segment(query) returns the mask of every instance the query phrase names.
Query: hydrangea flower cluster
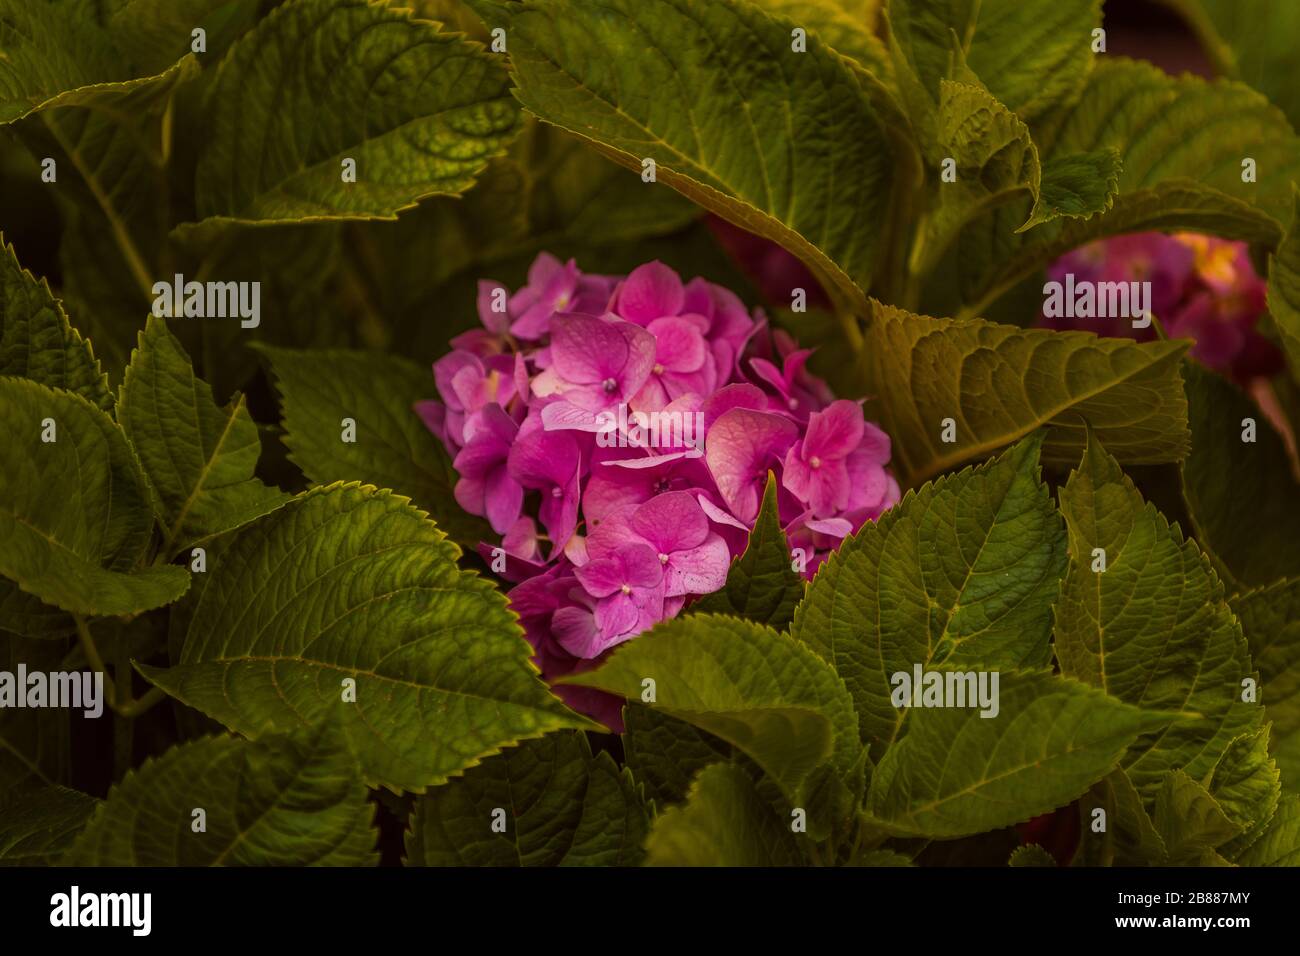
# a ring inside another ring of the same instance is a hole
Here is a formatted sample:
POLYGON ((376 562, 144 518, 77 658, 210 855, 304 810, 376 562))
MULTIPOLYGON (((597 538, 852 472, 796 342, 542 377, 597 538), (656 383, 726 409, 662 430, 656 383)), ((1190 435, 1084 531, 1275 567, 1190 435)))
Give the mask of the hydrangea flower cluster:
MULTIPOLYGON (((1259 332, 1256 324, 1266 308, 1266 283, 1255 271, 1248 254, 1247 244, 1193 233, 1165 234, 1152 231, 1095 241, 1066 254, 1049 267, 1048 278, 1062 283, 1067 274, 1073 274, 1076 282, 1151 282, 1150 308, 1171 338, 1189 338, 1196 341, 1190 354, 1206 366, 1245 383, 1256 377, 1274 375, 1284 367, 1279 349, 1259 332)), ((1154 339, 1156 328, 1134 329, 1128 319, 1044 318, 1043 325, 1058 329, 1082 329, 1102 335, 1154 339)))
POLYGON ((419 403, 416 409, 454 458, 457 502, 467 511, 486 518, 501 542, 481 544, 482 555, 515 587, 508 593, 547 678, 572 671, 724 585, 732 558, 743 551, 759 511, 769 469, 779 478, 779 517, 793 548, 802 548, 808 577, 843 539, 899 501, 899 486, 888 470, 890 441, 854 401, 838 400, 805 367, 812 351, 800 348, 730 291, 697 277, 688 282, 659 261, 644 264, 623 277, 586 274, 544 252, 531 264, 527 284, 513 293, 496 281, 480 281, 477 307, 482 326, 458 337, 433 369, 440 400, 419 403))

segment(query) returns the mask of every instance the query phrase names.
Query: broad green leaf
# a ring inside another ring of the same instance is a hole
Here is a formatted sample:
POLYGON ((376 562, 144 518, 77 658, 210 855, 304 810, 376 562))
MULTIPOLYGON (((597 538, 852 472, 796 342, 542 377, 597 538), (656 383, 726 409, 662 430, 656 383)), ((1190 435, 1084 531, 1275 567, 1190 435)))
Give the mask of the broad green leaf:
POLYGON ((1167 865, 1200 865, 1206 862, 1207 855, 1239 833, 1241 829, 1229 819, 1212 795, 1203 787, 1181 770, 1174 770, 1167 775, 1155 796, 1154 823, 1167 849, 1167 865))
POLYGON ((889 200, 893 165, 885 137, 858 72, 810 33, 806 53, 792 51, 792 23, 735 0, 698 4, 682 0, 537 0, 524 4, 468 0, 492 27, 505 27, 517 97, 537 117, 587 138, 619 162, 641 173, 644 159, 654 160, 657 184, 666 184, 733 223, 778 242, 810 264, 841 300, 861 308, 881 238, 879 227, 889 200))
POLYGON ((875 302, 863 355, 871 388, 879 396, 884 428, 893 438, 894 463, 912 485, 1014 442, 1044 424, 1053 426, 1043 446, 1043 460, 1056 464, 1077 462, 1084 440, 1085 422, 1125 463, 1146 464, 1181 460, 1188 446, 1186 401, 1177 367, 1186 342, 1137 343, 1126 339, 1101 339, 1088 333, 1016 328, 982 321, 923 317, 875 302), (955 423, 955 442, 942 441, 946 419, 955 423))
POLYGON ((649 812, 638 784, 604 752, 593 757, 585 734, 572 730, 525 742, 489 758, 460 777, 429 791, 417 801, 412 831, 406 840, 410 865, 441 866, 638 866, 649 826, 649 812))
POLYGON ((877 823, 895 834, 944 839, 969 835, 1009 826, 1071 802, 1104 776, 1140 733, 1169 719, 1130 706, 1078 682, 1057 677, 1046 671, 1024 672, 1001 672, 997 716, 984 718, 977 708, 921 708, 911 715, 909 733, 889 748, 874 771, 866 809, 877 823))
POLYGON ((126 438, 105 413, 80 396, 22 379, 0 376, 0 419, 6 423, 7 440, 0 444, 0 573, 42 601, 78 614, 129 614, 171 603, 188 589, 189 573, 177 567, 155 567, 131 571, 146 546, 153 524, 147 488, 126 438), (54 441, 43 441, 52 426, 54 441))
POLYGON ((1228 601, 1241 623, 1259 679, 1260 701, 1264 704, 1266 716, 1272 723, 1272 743, 1284 786, 1290 793, 1300 791, 1300 579, 1293 579, 1235 596, 1228 601))
POLYGON ((167 555, 268 513, 290 497, 252 477, 261 449, 257 426, 238 395, 224 409, 216 405, 209 386, 195 376, 189 358, 163 319, 150 316, 126 374, 117 408, 118 420, 140 459, 156 497, 157 515, 164 529, 163 553, 167 555))
POLYGON ((1300 796, 1291 794, 1282 799, 1275 814, 1255 840, 1233 861, 1240 866, 1300 866, 1300 796))
POLYGON ((500 590, 455 565, 460 552, 409 500, 369 486, 338 483, 312 490, 239 530, 209 557, 206 583, 192 612, 179 664, 169 669, 141 667, 144 676, 183 702, 247 736, 313 724, 340 709, 367 781, 414 792, 439 783, 507 745, 560 728, 591 726, 552 697, 529 661, 530 649, 500 590))
POLYGON ((1189 361, 1184 366, 1193 446, 1182 467, 1183 490, 1197 537, 1228 577, 1246 587, 1258 587, 1283 577, 1300 575, 1300 485, 1293 477, 1285 444, 1261 410, 1232 384, 1189 361))
POLYGON ((1064 533, 1046 487, 1039 480, 1038 454, 1042 435, 1024 440, 997 460, 926 485, 845 542, 820 568, 793 620, 792 635, 830 662, 852 693, 863 739, 877 756, 902 733, 910 710, 893 706, 894 674, 914 675, 914 668, 981 666, 1004 668, 1045 665, 1050 659, 1051 608, 1066 562, 1064 533))
POLYGON ((1016 231, 1020 232, 1056 218, 1087 218, 1110 209, 1118 189, 1118 177, 1122 166, 1119 151, 1112 146, 1095 151, 1058 156, 1042 166, 1039 196, 1028 221, 1016 231))
POLYGON ((57 786, 48 786, 22 792, 0 801, 0 866, 51 866, 75 838, 96 808, 98 801, 84 793, 57 786))
POLYGON ((132 771, 110 791, 65 857, 65 863, 77 866, 357 866, 376 864, 374 809, 337 727, 329 723, 291 735, 267 735, 254 742, 227 736, 208 737, 178 745, 132 771), (194 809, 204 810, 206 830, 195 832, 194 809))
POLYGON ((437 395, 432 373, 401 357, 374 352, 335 350, 293 350, 258 346, 271 362, 282 401, 286 443, 291 459, 318 485, 340 480, 361 480, 409 496, 418 506, 429 511, 447 535, 469 548, 491 535, 486 522, 464 512, 451 494, 458 477, 439 440, 429 431, 413 408, 415 402, 437 395), (342 442, 343 421, 346 417, 356 423, 355 443, 342 442))
POLYGON ((1243 701, 1244 680, 1252 676, 1251 660, 1239 623, 1225 602, 1223 586, 1204 555, 1142 497, 1112 457, 1094 439, 1060 494, 1060 506, 1068 526, 1071 563, 1055 612, 1055 647, 1062 673, 1100 688, 1116 698, 1145 710, 1179 713, 1181 717, 1159 732, 1142 736, 1121 761, 1139 792, 1151 801, 1169 770, 1182 769, 1194 780, 1206 778, 1232 740, 1260 727, 1262 708, 1243 701))
POLYGON ((732 758, 732 747, 685 721, 669 716, 659 709, 629 700, 623 712, 625 731, 622 738, 626 765, 648 796, 661 807, 684 800, 696 773, 711 764, 732 758))
POLYGON ((1288 0, 1269 0, 1250 2, 1239 0, 1162 0, 1184 14, 1220 70, 1247 83, 1264 94, 1287 114, 1293 125, 1300 124, 1300 90, 1293 81, 1295 63, 1295 38, 1300 32, 1300 7, 1288 0))
POLYGON ((362 0, 289 0, 264 19, 227 54, 206 100, 210 133, 196 173, 197 212, 202 221, 181 231, 208 234, 229 223, 264 223, 347 218, 392 218, 424 196, 462 193, 517 131, 518 109, 509 97, 504 69, 482 48, 403 11, 362 0), (355 182, 343 182, 343 162, 355 160, 355 182))
POLYGON ((744 553, 732 563, 724 589, 703 598, 691 606, 691 612, 729 614, 782 630, 787 628, 805 591, 804 579, 793 570, 791 552, 778 515, 776 477, 769 473, 762 503, 744 553))
POLYGON ((1249 88, 1226 80, 1212 83, 1189 76, 1171 77, 1150 65, 1108 55, 1096 66, 1075 105, 1044 117, 1034 135, 1045 167, 1066 157, 1113 147, 1119 154, 1118 190, 1108 211, 1090 218, 1058 220, 1015 235, 1029 208, 1027 199, 1011 203, 965 229, 959 245, 967 307, 962 315, 977 315, 994 299, 1067 251, 1100 237, 1150 230, 1191 230, 1275 246, 1282 236, 1278 211, 1290 208, 1291 180, 1300 178, 1300 144, 1281 112, 1249 88), (1257 182, 1242 182, 1244 157, 1257 161, 1257 182))
POLYGON ((116 97, 156 81, 158 76, 142 76, 132 71, 130 61, 119 51, 107 30, 66 5, 28 0, 0 0, 0 111, 0 126, 12 122, 38 110, 59 106, 106 106, 116 97))
POLYGON ((646 844, 647 864, 653 866, 799 866, 805 862, 798 842, 800 838, 760 795, 753 781, 743 769, 732 763, 717 763, 702 770, 694 781, 685 803, 665 810, 656 818, 646 844))
POLYGON ((631 698, 642 698, 646 678, 653 681, 655 707, 726 741, 752 758, 792 799, 817 782, 810 778, 814 770, 828 764, 845 777, 858 756, 857 720, 849 694, 833 670, 812 651, 768 627, 721 615, 695 615, 663 622, 643 636, 619 646, 600 668, 563 678, 562 683, 594 687, 631 698))
POLYGON ((1292 200, 1288 208, 1288 229, 1274 256, 1270 258, 1268 272, 1268 307, 1287 354, 1293 377, 1300 383, 1300 186, 1293 191, 1292 200))
POLYGON ((1014 867, 1056 867, 1057 863, 1054 857, 1038 844, 1031 844, 1020 847, 1013 853, 1008 861, 1008 865, 1014 867))
POLYGON ((77 393, 105 411, 111 410, 112 396, 91 346, 70 323, 58 300, 53 297, 45 280, 39 280, 20 266, 13 248, 0 235, 0 375, 16 375, 53 387, 77 393))
POLYGON ((1277 766, 1269 757, 1269 726, 1265 727, 1253 734, 1241 736, 1232 741, 1209 777, 1206 788, 1227 818, 1243 831, 1265 823, 1271 818, 1278 804, 1281 791, 1277 766))
POLYGON ((1080 821, 1080 844, 1074 863, 1087 866, 1150 866, 1163 864, 1167 857, 1166 847, 1131 780, 1122 768, 1117 768, 1093 786, 1079 801, 1080 821))
MULTIPOLYGON (((70 712, 61 708, 6 708, 0 708, 0 794, 8 795, 38 786, 52 786, 67 782, 70 763, 70 712)), ((0 632, 0 669, 15 675, 19 664, 25 664, 29 672, 61 670, 65 651, 65 642, 28 639, 0 632)))

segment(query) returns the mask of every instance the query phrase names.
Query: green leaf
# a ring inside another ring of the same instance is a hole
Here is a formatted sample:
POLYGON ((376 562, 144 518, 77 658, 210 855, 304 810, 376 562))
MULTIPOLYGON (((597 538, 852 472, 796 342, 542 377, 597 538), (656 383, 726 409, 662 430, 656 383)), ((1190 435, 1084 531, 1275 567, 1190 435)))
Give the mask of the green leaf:
MULTIPOLYGON (((6 708, 0 708, 0 794, 7 795, 42 785, 50 786, 67 782, 70 764, 70 715, 68 710, 59 708, 6 708)), ((0 633, 0 669, 14 674, 21 662, 31 672, 61 670, 66 648, 64 642, 28 639, 0 633)))
POLYGON ((628 770, 620 770, 607 752, 593 756, 585 734, 576 731, 553 734, 508 749, 446 784, 429 790, 416 804, 413 828, 406 841, 410 865, 441 866, 638 866, 643 855, 642 845, 649 828, 649 812, 641 791, 628 770))
POLYGON ((1118 767, 1102 780, 1092 786, 1079 802, 1080 818, 1080 844, 1075 863, 1088 866, 1142 866, 1161 865, 1167 860, 1167 850, 1144 805, 1141 796, 1124 770, 1118 767))
POLYGON ((902 734, 910 710, 893 706, 894 674, 913 676, 915 667, 972 665, 1009 668, 1045 665, 1050 659, 1051 608, 1066 562, 1064 533, 1046 487, 1038 480, 1041 434, 1027 438, 998 459, 926 485, 847 540, 821 567, 795 617, 791 633, 833 666, 853 695, 862 737, 877 757, 902 734))
POLYGON ((1037 843, 1018 847, 1012 854, 1007 865, 1014 867, 1056 867, 1057 863, 1054 857, 1037 843))
POLYGON ((1072 560, 1055 613, 1055 645, 1062 673, 1098 687, 1129 704, 1148 710, 1179 713, 1183 716, 1158 733, 1143 736, 1121 761, 1137 789, 1149 802, 1170 770, 1180 769, 1198 781, 1211 771, 1234 737, 1254 733, 1261 723, 1261 707, 1242 701, 1244 679, 1252 676, 1250 656, 1239 624, 1224 600, 1223 587, 1204 555, 1141 496, 1116 461, 1094 440, 1060 494, 1060 506, 1067 522, 1072 560))
POLYGON ((98 801, 84 793, 57 786, 46 787, 25 791, 0 802, 0 866, 52 866, 75 838, 96 808, 98 801))
POLYGON ((1300 507, 1300 486, 1292 475, 1287 448, 1266 415, 1232 384, 1189 361, 1184 366, 1193 446, 1182 467, 1183 490, 1199 541, 1231 579, 1246 587, 1263 585, 1283 577, 1300 576, 1300 507), (1253 442, 1242 441, 1248 427, 1255 437, 1253 442))
POLYGON ((646 844, 648 866, 797 866, 805 863, 798 842, 799 838, 760 795, 753 781, 743 769, 732 763, 718 763, 703 769, 696 778, 684 804, 668 808, 656 819, 646 844))
POLYGON ((210 387, 194 375, 189 358, 163 319, 150 316, 126 374, 116 414, 142 463, 156 497, 157 516, 164 528, 163 553, 168 555, 207 538, 239 526, 279 506, 290 497, 252 477, 262 448, 257 428, 239 395, 224 408, 216 406, 210 387))
POLYGON ((237 43, 223 61, 206 101, 210 133, 196 173, 197 211, 203 222, 182 227, 182 233, 208 234, 230 223, 265 223, 348 218, 391 218, 425 196, 462 193, 517 132, 518 109, 509 96, 505 71, 481 47, 398 10, 360 0, 288 0, 237 43), (343 182, 343 160, 355 159, 356 182, 343 182))
POLYGON ((1057 220, 1016 236, 1015 229, 1025 220, 1029 201, 1012 202, 966 229, 959 244, 967 309, 962 316, 981 314, 987 304, 1067 251, 1100 237, 1151 230, 1191 230, 1274 246, 1282 237, 1275 210, 1290 209, 1291 181, 1300 179, 1300 143, 1279 111, 1247 86, 1224 81, 1210 83, 1187 75, 1175 79, 1149 64, 1107 56, 1096 66, 1075 105, 1046 117, 1035 128, 1035 140, 1045 167, 1064 157, 1111 148, 1118 150, 1121 167, 1114 202, 1105 213, 1086 219, 1057 220), (1257 161, 1258 182, 1242 182, 1242 159, 1249 157, 1257 161))
POLYGON ((1287 233, 1269 261, 1268 272, 1268 307, 1285 349, 1293 377, 1300 383, 1300 185, 1294 189, 1287 211, 1289 215, 1287 233))
POLYGON ((252 742, 221 735, 183 743, 146 762, 113 787, 63 861, 73 866, 359 866, 376 864, 374 809, 336 726, 327 724, 292 735, 269 735, 252 742), (194 809, 203 809, 206 829, 196 833, 194 809))
POLYGON ((1289 795, 1281 801, 1275 814, 1256 839, 1233 861, 1240 866, 1300 866, 1300 796, 1289 795))
POLYGON ((775 475, 769 472, 761 507, 743 554, 732 563, 724 589, 704 597, 691 606, 690 612, 729 614, 779 629, 787 628, 805 591, 805 581, 793 570, 790 549, 779 519, 777 500, 778 490, 775 475))
POLYGON ((696 774, 707 766, 732 757, 732 747, 683 720, 669 716, 660 710, 630 700, 623 711, 625 730, 623 740, 626 765, 648 796, 662 806, 683 801, 696 774))
POLYGON ((1208 780, 1206 787, 1226 817, 1237 827, 1244 831, 1268 821, 1277 807, 1281 792, 1278 769, 1269 756, 1269 727, 1265 726, 1259 732, 1234 739, 1219 760, 1208 780))
POLYGON ((461 510, 451 492, 458 478, 445 451, 412 407, 416 401, 436 395, 432 373, 405 358, 374 352, 335 350, 290 350, 257 345, 272 363, 283 405, 283 421, 290 458, 318 485, 341 480, 360 480, 397 491, 431 513, 442 529, 461 544, 471 548, 491 534, 486 522, 461 510), (348 443, 341 440, 344 417, 356 422, 356 442, 348 443))
POLYGON ((168 669, 140 667, 147 678, 173 696, 238 732, 250 735, 313 724, 340 709, 367 782, 416 791, 441 782, 509 744, 564 727, 589 727, 551 695, 529 661, 530 649, 501 591, 476 575, 457 569, 458 549, 408 500, 369 486, 339 483, 307 492, 227 538, 210 556, 206 584, 192 613, 178 666, 168 669), (350 687, 356 700, 344 699, 350 687))
POLYGON ((792 52, 791 24, 735 0, 723 0, 705 5, 676 0, 537 0, 524 4, 468 0, 490 26, 507 29, 511 68, 521 103, 539 118, 587 138, 619 162, 640 173, 644 159, 654 159, 657 179, 733 223, 778 242, 810 264, 841 300, 862 307, 881 238, 879 225, 889 200, 893 165, 880 122, 851 63, 837 56, 811 34, 806 52, 792 52))
POLYGON ((78 614, 129 614, 167 604, 181 596, 189 586, 189 573, 177 567, 154 567, 130 572, 146 546, 153 525, 147 490, 138 464, 122 432, 105 413, 80 396, 21 379, 0 376, 0 416, 10 437, 0 445, 0 573, 44 602, 78 614), (43 441, 48 419, 53 421, 55 441, 43 441))
POLYGON ((1039 196, 1028 221, 1016 231, 1021 232, 1045 222, 1064 217, 1085 219, 1109 209, 1118 190, 1118 179, 1122 164, 1119 151, 1112 146, 1093 151, 1059 156, 1042 166, 1039 196))
POLYGON ((20 266, 13 248, 0 236, 0 374, 24 377, 48 386, 77 393, 106 412, 112 408, 112 396, 91 346, 70 323, 58 300, 53 297, 45 280, 39 280, 20 266))
POLYGON ((64 4, 18 0, 0 0, 0 125, 8 124, 35 111, 56 106, 104 106, 123 93, 156 82, 158 76, 140 76, 132 71, 130 62, 117 48, 108 32, 64 4))
POLYGON ((1174 770, 1167 775, 1155 797, 1154 823, 1168 851, 1167 865, 1202 865, 1213 850, 1233 838, 1241 829, 1226 816, 1212 794, 1181 770, 1174 770))
POLYGON ((1046 671, 1024 672, 1005 671, 1000 673, 997 715, 985 719, 977 708, 921 708, 911 715, 909 734, 889 748, 873 773, 866 809, 878 824, 895 834, 947 839, 1003 828, 1069 803, 1106 775, 1138 734, 1169 719, 1127 705, 1079 682, 1059 678, 1046 671))
POLYGON ((645 678, 654 680, 655 707, 735 746, 753 759, 793 799, 816 782, 809 777, 815 769, 828 764, 846 778, 859 753, 856 718, 849 694, 833 670, 810 650, 771 628, 727 616, 695 615, 662 622, 643 636, 619 646, 600 668, 563 678, 562 683, 593 687, 632 698, 642 698, 645 678))
POLYGON ((1290 792, 1300 791, 1300 579, 1283 581, 1230 598, 1229 604, 1239 619, 1259 675, 1261 701, 1272 724, 1274 755, 1281 770, 1283 786, 1290 792))
POLYGON ((1088 333, 1024 329, 981 321, 924 317, 875 303, 863 355, 872 391, 880 397, 883 427, 893 438, 894 462, 912 485, 1018 440, 1044 424, 1054 427, 1043 447, 1044 460, 1056 464, 1076 462, 1084 443, 1085 422, 1128 464, 1146 464, 1181 460, 1187 452, 1186 402, 1177 364, 1187 342, 1138 343, 1124 339, 1101 339, 1088 333), (944 420, 952 418, 956 426, 955 442, 943 442, 944 420))

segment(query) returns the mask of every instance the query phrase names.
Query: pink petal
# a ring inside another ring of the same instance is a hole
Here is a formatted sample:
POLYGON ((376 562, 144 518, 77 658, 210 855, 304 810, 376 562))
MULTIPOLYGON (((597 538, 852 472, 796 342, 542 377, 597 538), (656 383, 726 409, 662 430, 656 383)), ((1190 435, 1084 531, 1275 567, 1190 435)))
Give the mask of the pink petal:
POLYGON ((507 532, 519 517, 523 499, 523 487, 511 478, 503 464, 492 471, 487 476, 484 496, 486 507, 486 515, 494 531, 501 535, 507 532))
POLYGON ((478 284, 477 307, 480 320, 486 329, 497 334, 503 334, 509 329, 510 319, 508 311, 509 292, 503 284, 494 280, 480 280, 478 284), (498 301, 502 308, 498 311, 492 307, 498 301))
POLYGON ((700 546, 709 535, 708 518, 693 497, 688 492, 669 492, 654 497, 639 507, 631 519, 631 528, 660 552, 671 552, 688 550, 700 546))
POLYGON ((551 323, 552 340, 551 351, 554 367, 562 378, 573 384, 598 384, 621 373, 628 360, 629 346, 628 340, 615 323, 589 316, 570 314, 559 314, 551 323))
POLYGON ((657 260, 637 267, 627 277, 618 293, 617 310, 623 318, 643 325, 657 318, 678 315, 685 300, 685 293, 680 277, 670 268, 657 260))
POLYGON ((844 458, 861 443, 864 433, 864 421, 861 407, 855 402, 847 400, 837 400, 825 409, 810 415, 808 427, 804 437, 802 455, 806 461, 816 457, 824 461, 844 458))
POLYGON ((709 430, 706 441, 706 462, 726 505, 741 521, 752 522, 756 516, 763 483, 769 466, 778 462, 797 438, 799 428, 790 420, 782 416, 743 408, 733 408, 722 415, 709 430))
POLYGON ((677 596, 687 594, 706 594, 719 590, 725 585, 730 565, 730 552, 724 540, 715 533, 709 533, 703 543, 693 549, 677 552, 671 555, 666 567, 667 574, 665 592, 666 596, 677 596))
POLYGON ((703 366, 707 353, 705 342, 698 328, 690 322, 680 318, 662 318, 650 322, 646 329, 657 338, 656 363, 665 369, 678 372, 694 372, 703 366))

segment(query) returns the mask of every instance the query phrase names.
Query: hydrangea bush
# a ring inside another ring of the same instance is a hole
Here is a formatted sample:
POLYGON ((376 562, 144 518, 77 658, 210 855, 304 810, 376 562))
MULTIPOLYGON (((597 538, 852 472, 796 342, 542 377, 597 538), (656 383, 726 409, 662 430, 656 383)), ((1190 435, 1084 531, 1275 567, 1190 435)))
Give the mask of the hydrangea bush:
POLYGON ((1300 4, 1260 0, 1245 19, 1220 0, 1178 0, 1219 76, 1174 75, 1124 55, 1098 0, 859 0, 189 0, 185 3, 0 0, 0 864, 489 865, 1266 866, 1300 863, 1300 219, 1295 50, 1300 4))

